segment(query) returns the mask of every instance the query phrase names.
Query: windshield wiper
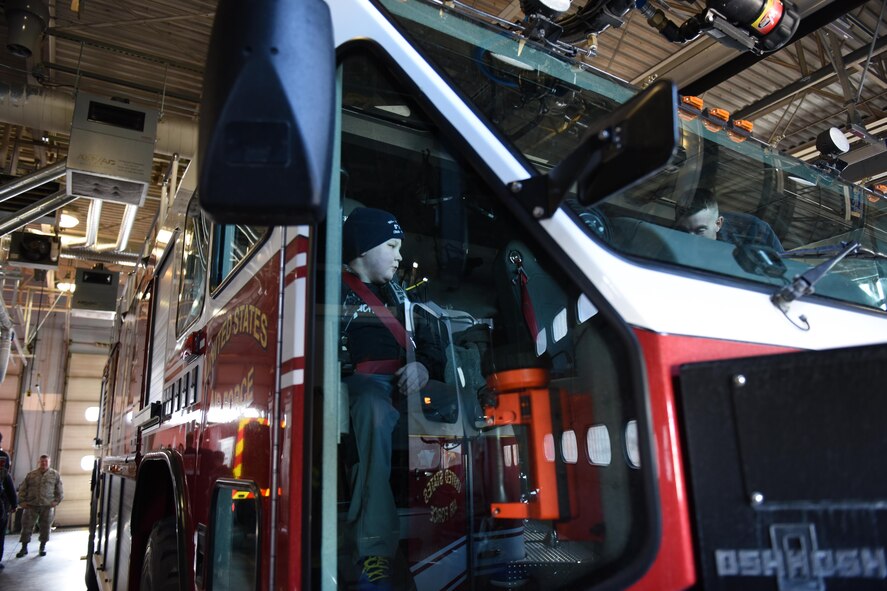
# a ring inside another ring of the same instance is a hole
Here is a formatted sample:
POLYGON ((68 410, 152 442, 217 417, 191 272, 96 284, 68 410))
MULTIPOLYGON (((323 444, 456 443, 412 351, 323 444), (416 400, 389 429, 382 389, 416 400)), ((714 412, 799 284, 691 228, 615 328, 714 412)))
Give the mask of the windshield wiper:
MULTIPOLYGON (((847 248, 852 242, 843 242, 833 245, 827 245, 818 247, 792 250, 778 253, 780 258, 819 258, 837 255, 847 248)), ((856 250, 843 256, 849 258, 876 259, 887 259, 887 254, 882 253, 860 245, 856 250)))
MULTIPOLYGON (((770 301, 786 315, 791 302, 802 297, 813 294, 815 290, 814 285, 827 274, 842 260, 860 250, 861 246, 858 241, 852 241, 822 248, 841 249, 836 255, 795 277, 789 285, 783 287, 771 296, 770 301)), ((798 253, 797 250, 790 253, 780 253, 781 257, 798 253)), ((818 256, 822 256, 822 251, 818 249, 810 249, 810 251, 818 252, 818 256)), ((808 254, 807 256, 817 256, 808 254)))

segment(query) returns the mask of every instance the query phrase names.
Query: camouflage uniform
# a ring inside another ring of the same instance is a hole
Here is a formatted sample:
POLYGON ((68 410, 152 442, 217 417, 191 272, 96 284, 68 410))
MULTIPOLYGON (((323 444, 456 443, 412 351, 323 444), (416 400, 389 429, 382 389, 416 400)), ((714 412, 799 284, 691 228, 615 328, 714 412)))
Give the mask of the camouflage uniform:
POLYGON ((60 503, 63 498, 63 490, 62 483, 59 473, 51 467, 43 471, 39 469, 31 471, 25 478, 18 489, 19 503, 28 505, 24 511, 22 520, 21 543, 25 546, 30 540, 35 524, 39 522, 39 538, 42 547, 48 539, 54 511, 54 505, 60 503))

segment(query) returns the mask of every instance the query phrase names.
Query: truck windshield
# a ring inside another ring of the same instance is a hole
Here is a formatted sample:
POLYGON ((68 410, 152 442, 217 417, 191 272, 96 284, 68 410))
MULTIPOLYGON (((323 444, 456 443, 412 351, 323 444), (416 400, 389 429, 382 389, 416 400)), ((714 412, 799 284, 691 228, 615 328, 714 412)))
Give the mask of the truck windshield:
MULTIPOLYGON (((623 254, 702 272, 719 281, 732 280, 779 286, 834 255, 833 249, 823 248, 858 240, 865 252, 843 259, 816 287, 816 295, 879 310, 887 310, 887 235, 887 201, 857 186, 844 183, 831 174, 790 157, 753 138, 745 139, 695 116, 681 120, 681 145, 675 162, 650 183, 613 195, 589 209, 568 200, 591 234, 623 254)), ((562 54, 521 38, 498 24, 455 13, 437 3, 382 1, 394 19, 462 96, 518 154, 543 174, 574 150, 595 120, 638 92, 629 85, 562 54)))

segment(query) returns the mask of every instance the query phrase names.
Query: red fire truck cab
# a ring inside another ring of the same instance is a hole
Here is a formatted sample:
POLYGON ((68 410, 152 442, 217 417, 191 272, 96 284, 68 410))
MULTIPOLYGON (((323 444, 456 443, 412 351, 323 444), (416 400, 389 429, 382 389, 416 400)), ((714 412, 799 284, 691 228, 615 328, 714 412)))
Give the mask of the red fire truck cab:
POLYGON ((357 207, 379 208, 394 215, 405 232, 397 275, 405 324, 427 329, 442 354, 442 372, 417 395, 396 398, 389 483, 399 518, 387 581, 393 589, 877 589, 885 585, 885 443, 877 420, 887 409, 880 383, 887 367, 885 200, 688 111, 677 117, 678 97, 667 83, 643 92, 589 67, 556 44, 536 42, 447 2, 415 0, 305 0, 288 17, 262 21, 261 10, 219 11, 208 67, 207 108, 202 111, 202 160, 193 162, 139 269, 128 278, 104 382, 94 479, 87 582, 90 589, 352 589, 362 577, 349 510, 355 498, 351 476, 361 460, 349 414, 348 361, 343 355, 342 221, 357 207), (686 217, 713 210, 717 237, 687 226, 686 217), (243 44, 227 35, 235 24, 254 38, 243 44))

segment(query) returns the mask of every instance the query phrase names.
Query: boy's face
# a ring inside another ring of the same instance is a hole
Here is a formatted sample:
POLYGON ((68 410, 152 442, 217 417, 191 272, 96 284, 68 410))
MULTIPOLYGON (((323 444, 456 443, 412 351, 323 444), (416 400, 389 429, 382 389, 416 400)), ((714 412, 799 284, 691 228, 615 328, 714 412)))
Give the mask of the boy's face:
POLYGON ((385 284, 393 278, 402 259, 400 252, 402 241, 397 238, 392 238, 366 252, 362 257, 362 279, 375 284, 385 284))
POLYGON ((716 240, 718 232, 723 224, 723 218, 716 207, 704 209, 692 214, 679 218, 675 224, 676 228, 688 233, 716 240))

